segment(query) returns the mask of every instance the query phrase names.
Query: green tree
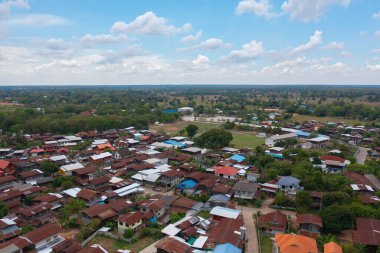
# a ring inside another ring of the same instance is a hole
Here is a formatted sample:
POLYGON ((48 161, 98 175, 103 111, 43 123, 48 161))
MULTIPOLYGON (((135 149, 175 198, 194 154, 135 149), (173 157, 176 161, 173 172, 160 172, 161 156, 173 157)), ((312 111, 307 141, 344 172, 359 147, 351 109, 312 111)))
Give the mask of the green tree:
POLYGON ((323 199, 323 207, 325 208, 331 205, 336 204, 345 205, 349 203, 351 199, 349 195, 347 193, 343 192, 332 192, 324 194, 323 199))
POLYGON ((125 229, 124 233, 124 237, 128 239, 132 238, 134 234, 134 233, 133 229, 129 228, 125 229))
POLYGON ((213 149, 219 149, 225 147, 229 145, 233 138, 232 134, 231 133, 224 130, 215 128, 208 131, 204 133, 195 139, 195 141, 198 146, 213 149))
POLYGON ((170 216, 170 222, 173 223, 174 223, 182 219, 185 215, 185 213, 181 213, 173 212, 170 216))
POLYGON ((33 227, 32 226, 28 224, 23 224, 25 225, 22 225, 20 233, 23 234, 27 234, 25 233, 29 232, 33 230, 33 227))
POLYGON ((346 229, 350 229, 352 227, 354 220, 354 216, 352 212, 349 207, 348 207, 335 204, 325 208, 322 212, 322 219, 324 223, 324 227, 327 232, 336 233, 346 229))
POLYGON ((304 213, 302 212, 307 212, 311 203, 311 199, 309 193, 305 191, 302 190, 297 192, 295 203, 297 210, 297 212, 304 213))
POLYGON ((57 172, 59 168, 57 164, 53 163, 52 161, 46 160, 41 163, 40 167, 45 176, 50 176, 57 172))
POLYGON ((9 211, 7 207, 4 202, 0 201, 0 218, 1 218, 7 215, 9 211))
POLYGON ((191 138, 193 138, 196 134, 198 132, 199 128, 197 125, 193 124, 190 124, 186 126, 185 131, 186 131, 188 136, 191 138))

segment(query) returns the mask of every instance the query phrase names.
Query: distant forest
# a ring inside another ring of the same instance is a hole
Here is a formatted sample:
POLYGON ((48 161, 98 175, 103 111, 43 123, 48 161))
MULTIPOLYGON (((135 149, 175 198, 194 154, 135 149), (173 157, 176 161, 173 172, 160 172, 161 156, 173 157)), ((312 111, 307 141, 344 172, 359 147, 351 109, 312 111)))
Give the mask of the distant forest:
POLYGON ((0 127, 4 133, 16 133, 22 131, 26 133, 75 133, 80 131, 99 130, 128 127, 132 125, 140 129, 147 128, 154 122, 172 122, 178 120, 178 113, 164 113, 165 109, 174 109, 185 106, 195 107, 195 115, 207 115, 212 116, 217 113, 217 109, 227 115, 232 115, 242 118, 244 122, 250 122, 252 115, 260 116, 265 108, 277 108, 289 115, 296 113, 301 115, 328 116, 356 119, 368 122, 375 125, 380 118, 380 86, 351 86, 291 85, 161 85, 141 85, 139 86, 12 86, 2 87, 0 91, 0 127))

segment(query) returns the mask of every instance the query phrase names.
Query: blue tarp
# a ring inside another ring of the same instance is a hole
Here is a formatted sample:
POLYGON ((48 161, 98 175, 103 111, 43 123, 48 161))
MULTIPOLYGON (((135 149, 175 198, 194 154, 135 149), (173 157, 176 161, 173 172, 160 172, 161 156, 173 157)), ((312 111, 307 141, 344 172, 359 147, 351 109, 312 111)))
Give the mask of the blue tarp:
POLYGON ((155 216, 151 218, 150 221, 150 222, 155 223, 157 222, 157 218, 155 216))
POLYGON ((246 158, 245 157, 241 155, 236 154, 231 157, 229 158, 233 160, 234 160, 238 162, 243 162, 246 158))
POLYGON ((177 110, 175 109, 166 109, 168 110, 164 110, 163 113, 170 114, 177 113, 177 110))
POLYGON ((196 186, 197 184, 197 182, 193 180, 189 179, 190 180, 186 180, 182 182, 182 183, 177 186, 177 188, 184 189, 190 189, 196 186))
POLYGON ((168 140, 164 142, 164 143, 179 147, 186 147, 186 144, 182 143, 183 142, 179 142, 172 140, 168 140))
POLYGON ((214 253, 242 253, 242 250, 233 245, 229 243, 224 243, 226 244, 223 244, 216 246, 213 252, 214 253))

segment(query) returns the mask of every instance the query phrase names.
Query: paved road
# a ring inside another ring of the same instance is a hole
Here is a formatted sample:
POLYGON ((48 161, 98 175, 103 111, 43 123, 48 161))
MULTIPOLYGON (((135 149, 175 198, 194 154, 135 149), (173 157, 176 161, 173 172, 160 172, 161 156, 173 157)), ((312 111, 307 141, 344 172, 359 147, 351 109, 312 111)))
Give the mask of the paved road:
POLYGON ((368 150, 370 149, 367 148, 359 147, 357 152, 355 154, 356 162, 359 164, 364 164, 368 154, 368 150))
POLYGON ((259 252, 259 249, 257 237, 255 222, 254 223, 253 214, 257 213, 257 208, 241 207, 241 209, 244 219, 244 226, 246 229, 246 235, 248 239, 248 243, 246 245, 246 252, 249 253, 255 253, 259 252))

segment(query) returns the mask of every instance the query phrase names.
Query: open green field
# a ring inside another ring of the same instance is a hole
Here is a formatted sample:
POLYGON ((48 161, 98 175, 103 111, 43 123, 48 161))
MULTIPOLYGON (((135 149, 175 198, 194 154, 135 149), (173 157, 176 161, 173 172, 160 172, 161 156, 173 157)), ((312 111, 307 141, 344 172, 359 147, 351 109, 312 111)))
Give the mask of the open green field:
POLYGON ((368 121, 361 121, 353 119, 349 119, 336 117, 330 117, 328 116, 324 117, 320 117, 309 115, 304 115, 294 114, 292 118, 289 120, 294 121, 305 121, 314 120, 318 122, 336 122, 334 123, 343 122, 349 125, 360 125, 370 122, 368 121))
POLYGON ((97 235, 92 240, 91 239, 87 245, 98 244, 102 245, 104 248, 110 252, 116 252, 116 250, 121 249, 127 249, 132 251, 133 252, 139 252, 150 245, 154 242, 153 238, 149 237, 139 238, 136 242, 132 243, 128 243, 124 241, 120 240, 113 239, 113 238, 101 235, 97 235))
POLYGON ((215 124, 211 123, 203 122, 194 122, 181 121, 173 123, 155 126, 157 125, 152 125, 149 130, 159 131, 163 130, 166 133, 170 135, 176 135, 180 130, 185 128, 187 125, 192 124, 197 125, 199 128, 199 133, 200 133, 204 132, 213 128, 216 128, 220 126, 220 124, 216 123, 215 124))
POLYGON ((254 148, 263 144, 264 144, 265 140, 265 138, 259 137, 251 133, 237 132, 232 132, 233 138, 232 145, 233 143, 235 147, 240 148, 248 147, 250 148, 254 148))
MULTIPOLYGON (((179 121, 181 122, 170 123, 172 124, 158 125, 159 126, 154 125, 150 126, 150 130, 159 131, 164 131, 168 134, 172 136, 177 135, 180 130, 185 128, 189 124, 196 124, 199 128, 199 133, 201 133, 211 129, 220 127, 220 123, 195 122, 179 121)), ((233 138, 232 144, 238 148, 248 147, 253 148, 260 145, 264 144, 265 138, 256 137, 256 135, 250 132, 245 132, 231 131, 233 138)))

